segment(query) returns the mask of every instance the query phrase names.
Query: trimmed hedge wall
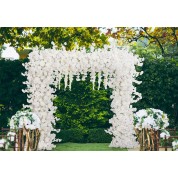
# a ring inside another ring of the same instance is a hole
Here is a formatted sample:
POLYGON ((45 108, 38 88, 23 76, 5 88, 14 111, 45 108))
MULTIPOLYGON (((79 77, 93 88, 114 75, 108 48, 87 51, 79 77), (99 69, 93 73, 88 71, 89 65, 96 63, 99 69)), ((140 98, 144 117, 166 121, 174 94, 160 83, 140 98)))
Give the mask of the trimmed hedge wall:
POLYGON ((80 143, 85 142, 85 134, 79 129, 69 129, 67 130, 61 130, 61 132, 57 134, 56 138, 58 138, 62 139, 62 142, 73 142, 80 143))
POLYGON ((108 134, 104 131, 106 129, 102 128, 90 129, 89 128, 88 133, 83 132, 79 129, 75 128, 77 129, 60 130, 62 131, 56 135, 56 138, 62 139, 62 143, 70 142, 77 143, 110 143, 112 139, 112 136, 108 134))
POLYGON ((142 69, 144 71, 143 75, 139 76, 138 79, 143 82, 141 84, 137 86, 137 91, 141 93, 142 93, 142 99, 138 102, 134 104, 134 108, 135 106, 139 111, 139 109, 148 108, 154 108, 159 109, 167 113, 170 120, 170 127, 174 127, 178 126, 178 61, 174 59, 163 59, 151 60, 145 59, 142 69))
POLYGON ((3 127, 7 127, 8 119, 9 118, 22 108, 23 104, 26 104, 27 102, 27 95, 24 93, 22 93, 22 89, 25 89, 26 86, 22 83, 25 81, 26 81, 26 77, 25 77, 20 74, 25 72, 25 68, 21 64, 29 60, 26 60, 28 59, 22 61, 20 60, 15 60, 13 61, 0 59, 0 128, 3 127))
POLYGON ((88 135, 87 142, 90 143, 110 143, 112 139, 112 136, 105 132, 105 129, 101 128, 97 128, 99 129, 90 129, 88 133, 88 135))

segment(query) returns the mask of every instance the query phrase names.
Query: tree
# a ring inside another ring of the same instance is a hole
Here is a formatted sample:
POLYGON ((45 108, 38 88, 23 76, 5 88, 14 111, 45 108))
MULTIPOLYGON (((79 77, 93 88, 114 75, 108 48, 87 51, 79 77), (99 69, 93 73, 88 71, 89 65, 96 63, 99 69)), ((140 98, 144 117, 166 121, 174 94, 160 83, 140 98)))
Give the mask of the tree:
POLYGON ((104 44, 108 44, 108 36, 100 31, 99 28, 87 27, 33 27, 15 27, 11 28, 1 27, 0 30, 0 46, 1 46, 5 43, 9 43, 18 50, 24 49, 22 48, 27 47, 35 47, 35 46, 47 48, 51 48, 52 46, 51 42, 54 42, 56 46, 60 49, 62 45, 66 47, 67 50, 72 50, 77 45, 80 47, 84 47, 88 48, 90 45, 95 44, 96 47, 103 47, 104 44))
POLYGON ((107 35, 109 35, 119 40, 120 45, 125 44, 132 46, 134 42, 141 42, 144 47, 147 47, 151 45, 156 47, 157 48, 159 53, 164 57, 172 57, 170 58, 176 57, 177 59, 178 55, 178 28, 176 27, 154 27, 156 28, 148 27, 118 27, 116 31, 114 32, 113 33, 111 29, 108 29, 107 35))
POLYGON ((170 121, 170 127, 174 127, 178 125, 178 69, 178 61, 173 58, 163 58, 158 51, 159 47, 155 46, 156 45, 151 44, 147 47, 146 48, 138 43, 135 43, 135 45, 132 45, 131 50, 142 58, 144 58, 144 63, 142 69, 144 73, 142 74, 144 75, 138 77, 138 79, 143 82, 139 85, 137 85, 137 91, 141 93, 142 93, 142 99, 135 104, 134 106, 139 110, 139 109, 148 108, 155 108, 160 109, 166 113, 168 114, 170 121))

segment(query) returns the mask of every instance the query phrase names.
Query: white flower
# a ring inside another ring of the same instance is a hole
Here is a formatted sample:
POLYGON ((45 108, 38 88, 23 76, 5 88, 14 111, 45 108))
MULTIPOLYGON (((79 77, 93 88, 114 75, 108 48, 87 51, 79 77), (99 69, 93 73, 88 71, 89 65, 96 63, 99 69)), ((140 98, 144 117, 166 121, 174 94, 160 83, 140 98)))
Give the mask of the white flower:
POLYGON ((16 133, 14 132, 8 132, 7 136, 10 141, 13 142, 15 138, 16 133))
POLYGON ((142 118, 143 116, 147 116, 147 114, 146 110, 142 110, 144 109, 140 110, 135 114, 139 117, 142 118))
POLYGON ((160 138, 163 138, 164 139, 166 135, 166 138, 169 138, 170 137, 170 133, 169 132, 165 130, 166 131, 164 131, 160 134, 160 138))
POLYGON ((10 128, 13 129, 14 129, 14 119, 11 119, 10 122, 10 128))
POLYGON ((12 129, 17 128, 21 128, 25 127, 27 129, 33 130, 38 128, 39 130, 40 128, 40 120, 38 116, 34 113, 27 111, 19 111, 13 116, 12 117, 10 121, 10 128, 12 129), (14 125, 14 120, 18 121, 20 121, 15 123, 19 123, 18 125, 14 125), (33 118, 33 124, 31 119, 31 118, 33 118))
POLYGON ((175 140, 172 142, 173 150, 176 150, 177 152, 178 148, 178 140, 175 140))
POLYGON ((0 139, 0 148, 3 148, 5 146, 6 140, 4 139, 0 139))
POLYGON ((143 128, 149 129, 153 128, 155 130, 159 130, 164 129, 169 126, 169 119, 168 119, 166 114, 165 114, 160 110, 152 108, 151 108, 144 110, 140 110, 134 114, 134 116, 135 128, 141 130, 143 128), (161 124, 164 123, 163 125, 161 124))

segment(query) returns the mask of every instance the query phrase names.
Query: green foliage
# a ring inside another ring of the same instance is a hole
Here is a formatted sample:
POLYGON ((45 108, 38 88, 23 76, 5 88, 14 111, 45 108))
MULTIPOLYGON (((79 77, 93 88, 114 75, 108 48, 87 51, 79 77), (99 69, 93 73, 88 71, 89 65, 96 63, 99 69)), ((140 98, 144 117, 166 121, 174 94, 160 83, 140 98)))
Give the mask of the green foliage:
POLYGON ((143 98, 137 103, 134 105, 139 111, 139 109, 148 108, 154 108, 159 109, 163 111, 168 114, 170 121, 170 126, 172 127, 176 125, 178 125, 178 114, 177 116, 178 108, 178 63, 176 60, 170 59, 162 59, 152 60, 146 57, 142 69, 145 73, 137 79, 143 81, 141 85, 137 86, 137 91, 141 93, 143 98))
POLYGON ((107 34, 119 40, 119 44, 121 45, 125 44, 133 46, 131 45, 136 42, 137 44, 138 40, 145 48, 149 48, 150 46, 156 49, 155 54, 159 53, 162 57, 166 57, 170 58, 170 57, 174 58, 178 58, 178 28, 176 27, 116 27, 118 28, 114 30, 116 32, 112 33, 112 30, 108 29, 108 30, 107 34))
POLYGON ((74 48, 77 44, 79 47, 84 47, 89 48, 90 44, 95 44, 97 48, 98 47, 103 47, 104 44, 108 44, 108 36, 100 32, 99 28, 93 27, 1 27, 0 30, 0 46, 4 44, 5 43, 11 43, 11 46, 15 47, 19 50, 24 48, 25 47, 35 47, 35 46, 47 48, 51 48, 52 46, 51 42, 54 42, 57 47, 61 49, 61 45, 64 45, 68 51, 69 50, 74 49, 74 48))
POLYGON ((137 79, 142 80, 142 84, 137 86, 137 91, 138 91, 143 94, 142 95, 143 99, 134 105, 139 109, 152 108, 156 108, 161 110, 168 114, 170 121, 170 127, 173 127, 178 126, 178 60, 170 57, 163 58, 160 51, 159 47, 157 47, 153 44, 146 46, 139 42, 138 42, 133 45, 132 44, 131 50, 140 57, 145 59, 144 64, 142 67, 144 74, 137 79))
POLYGON ((74 80, 72 84, 72 90, 70 91, 68 90, 64 91, 63 89, 63 85, 62 83, 61 90, 56 91, 57 97, 54 101, 54 103, 57 107, 57 111, 55 115, 59 118, 61 119, 61 120, 57 122, 57 126, 55 127, 60 128, 66 130, 66 129, 75 128, 79 128, 82 132, 87 133, 88 129, 95 128, 106 128, 110 127, 108 122, 110 118, 112 118, 113 114, 110 110, 111 101, 110 96, 112 91, 110 89, 106 90, 102 86, 100 90, 93 90, 92 87, 89 76, 88 76, 86 80, 87 81, 78 81, 74 80))
MULTIPOLYGON (((22 65, 23 62, 22 62, 18 60, 13 61, 5 60, 0 60, 0 127, 7 127, 8 119, 9 118, 13 115, 19 110, 21 109, 23 104, 26 104, 27 97, 26 94, 22 93, 22 89, 26 88, 25 87, 25 85, 21 82, 26 81, 26 78, 20 74, 25 71, 24 67, 22 65)), ((25 59, 24 63, 26 61, 25 59)))
POLYGON ((78 128, 72 128, 74 129, 62 130, 56 136, 56 138, 62 139, 62 143, 70 142, 75 143, 110 143, 112 139, 112 136, 108 134, 104 131, 106 129, 102 128, 88 129, 88 132, 86 133, 80 129, 78 128))
POLYGON ((105 132, 103 128, 97 128, 95 129, 90 129, 88 133, 88 135, 87 142, 92 143, 110 143, 112 140, 112 136, 105 132))
POLYGON ((138 55, 139 55, 140 58, 143 58, 151 60, 156 60, 162 58, 162 55, 159 47, 158 47, 153 44, 149 44, 149 46, 147 46, 149 41, 146 39, 142 40, 141 42, 141 40, 137 42, 133 43, 132 42, 131 51, 134 53, 138 55), (145 42, 147 44, 144 44, 145 42), (143 42, 144 40, 144 43, 143 42))
POLYGON ((84 131, 83 133, 80 129, 76 128, 75 129, 61 130, 61 132, 59 132, 56 136, 56 138, 58 138, 62 139, 63 144, 64 143, 68 142, 81 143, 85 142, 85 136, 84 131))

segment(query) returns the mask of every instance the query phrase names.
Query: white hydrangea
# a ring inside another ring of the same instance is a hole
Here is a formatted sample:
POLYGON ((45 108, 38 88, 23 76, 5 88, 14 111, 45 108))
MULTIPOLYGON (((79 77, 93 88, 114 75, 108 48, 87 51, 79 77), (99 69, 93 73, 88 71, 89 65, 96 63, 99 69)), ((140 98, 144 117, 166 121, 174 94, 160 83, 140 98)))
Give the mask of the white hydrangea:
POLYGON ((33 130, 36 129, 40 129, 40 122, 41 122, 39 118, 36 114, 31 112, 27 110, 28 111, 19 111, 14 115, 11 117, 10 122, 10 129, 14 130, 14 129, 18 130, 17 129, 25 127, 27 129, 33 130))
POLYGON ((10 140, 12 142, 14 142, 16 133, 15 132, 11 132, 11 131, 7 133, 7 137, 9 141, 10 140))
POLYGON ((178 140, 174 140, 172 143, 173 150, 176 151, 174 150, 178 151, 178 140))
POLYGON ((6 143, 6 140, 4 139, 0 139, 0 148, 3 148, 5 143, 6 143))
POLYGON ((166 138, 169 138, 170 137, 170 133, 166 130, 162 130, 161 135, 160 133, 160 138, 163 138, 164 139, 166 135, 166 138))
POLYGON ((29 55, 29 62, 24 64, 27 71, 21 75, 27 76, 28 80, 23 83, 27 85, 27 89, 22 91, 28 94, 28 105, 23 108, 29 108, 38 115, 41 121, 41 131, 42 129, 39 145, 39 150, 51 150, 54 146, 51 141, 55 140, 55 134, 50 134, 53 130, 52 124, 55 124, 57 118, 53 117, 57 107, 53 106, 53 100, 55 97, 56 88, 60 88, 61 79, 64 78, 65 88, 71 90, 71 86, 74 76, 77 76, 77 81, 81 80, 85 80, 88 71, 90 73, 91 81, 93 84, 93 89, 96 89, 95 85, 96 73, 100 77, 98 78, 98 90, 103 79, 105 88, 109 87, 113 89, 111 106, 115 116, 108 121, 113 125, 107 130, 108 133, 113 135, 113 139, 110 145, 112 147, 123 147, 132 148, 138 146, 134 136, 133 117, 133 112, 136 108, 132 108, 132 103, 136 102, 141 98, 141 94, 137 92, 135 86, 134 88, 133 83, 140 83, 134 78, 141 73, 136 72, 135 65, 142 65, 142 60, 130 53, 126 50, 117 48, 115 44, 112 46, 105 46, 104 49, 99 49, 89 53, 84 49, 78 50, 66 51, 64 47, 60 50, 52 49, 46 49, 40 50, 36 48, 29 55), (51 88, 51 84, 56 87, 51 88))
POLYGON ((6 151, 8 149, 10 144, 7 139, 2 138, 1 140, 0 138, 0 148, 4 148, 6 151))
POLYGON ((164 129, 169 126, 169 120, 167 116, 167 114, 163 113, 163 111, 157 109, 151 108, 147 108, 149 109, 141 110, 140 110, 134 114, 134 124, 135 128, 140 130, 144 128, 149 129, 160 130, 164 129))

